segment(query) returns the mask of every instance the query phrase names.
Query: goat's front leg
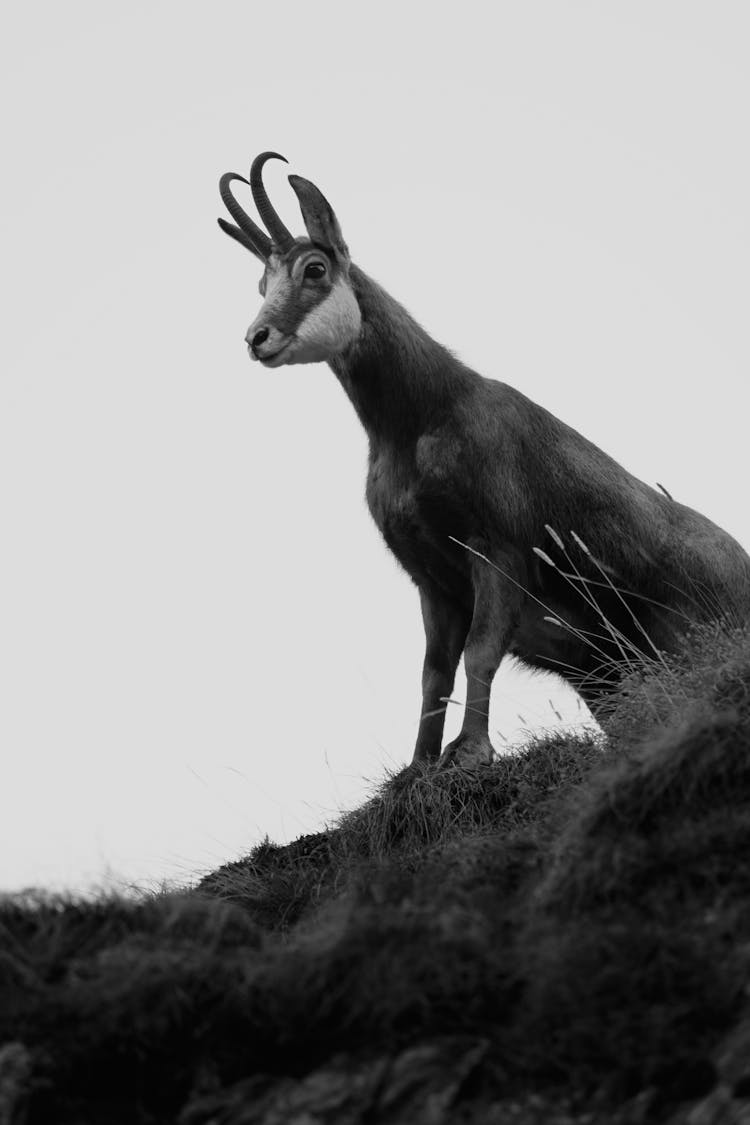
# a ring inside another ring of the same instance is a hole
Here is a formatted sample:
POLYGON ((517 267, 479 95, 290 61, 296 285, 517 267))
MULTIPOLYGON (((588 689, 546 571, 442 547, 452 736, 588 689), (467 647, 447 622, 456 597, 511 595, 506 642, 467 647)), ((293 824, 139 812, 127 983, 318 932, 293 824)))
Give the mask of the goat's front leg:
POLYGON ((412 761, 434 761, 440 756, 445 719, 446 705, 444 701, 452 692, 457 668, 471 622, 471 614, 448 599, 432 584, 423 584, 419 589, 426 640, 426 646, 422 677, 422 708, 418 735, 412 761))
MULTIPOLYGON (((467 693, 462 731, 446 748, 440 760, 441 767, 455 763, 465 767, 492 762, 493 751, 488 732, 489 708, 492 682, 518 624, 523 593, 514 583, 483 559, 475 558, 472 567, 474 593, 474 609, 471 624, 465 645, 464 658, 467 681, 467 693)), ((512 570, 512 562, 504 556, 498 563, 507 574, 512 570)))

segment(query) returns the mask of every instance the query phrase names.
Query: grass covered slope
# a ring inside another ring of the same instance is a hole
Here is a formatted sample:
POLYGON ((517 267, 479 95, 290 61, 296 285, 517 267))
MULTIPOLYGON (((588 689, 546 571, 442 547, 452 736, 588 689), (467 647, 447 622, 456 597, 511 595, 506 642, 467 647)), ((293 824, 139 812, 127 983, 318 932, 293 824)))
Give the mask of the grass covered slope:
POLYGON ((479 771, 409 770, 388 780, 374 798, 327 831, 280 848, 268 843, 204 879, 197 889, 122 901, 77 902, 40 896, 8 898, 0 908, 0 1122, 180 1122, 184 1125, 250 1125, 254 1122, 540 1122, 584 1120, 666 1120, 680 1103, 709 1094, 728 1103, 750 1091, 750 1050, 745 1071, 726 1046, 742 1029, 750 994, 750 638, 709 629, 697 634, 679 662, 643 666, 629 677, 611 708, 604 737, 543 738, 479 771))

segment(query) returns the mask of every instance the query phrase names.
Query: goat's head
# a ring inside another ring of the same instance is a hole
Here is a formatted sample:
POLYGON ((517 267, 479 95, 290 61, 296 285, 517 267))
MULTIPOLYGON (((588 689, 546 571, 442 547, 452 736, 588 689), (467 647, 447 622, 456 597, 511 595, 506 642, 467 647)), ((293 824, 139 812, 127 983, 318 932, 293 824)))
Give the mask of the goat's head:
POLYGON ((264 300, 261 310, 248 328, 245 338, 252 358, 268 367, 329 360, 349 347, 360 335, 361 313, 349 279, 350 258, 336 216, 326 199, 314 184, 302 177, 291 175, 288 179, 298 198, 308 238, 295 238, 284 225, 270 202, 262 182, 262 168, 270 158, 285 159, 277 153, 264 152, 253 160, 249 182, 236 173, 226 173, 220 180, 221 196, 236 225, 218 219, 222 229, 262 261, 265 267, 259 288, 264 300), (258 212, 268 231, 268 235, 247 215, 232 194, 230 185, 235 179, 249 184, 258 212))

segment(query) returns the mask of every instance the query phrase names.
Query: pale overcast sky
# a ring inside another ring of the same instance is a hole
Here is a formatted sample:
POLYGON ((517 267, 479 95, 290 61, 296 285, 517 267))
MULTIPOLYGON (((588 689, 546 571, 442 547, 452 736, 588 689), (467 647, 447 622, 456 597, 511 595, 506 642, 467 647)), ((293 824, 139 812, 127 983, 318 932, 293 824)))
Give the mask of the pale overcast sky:
MULTIPOLYGON (((286 174, 292 170, 317 182, 336 210, 355 260, 399 298, 434 335, 483 373, 510 382, 588 436, 644 480, 660 482, 750 545, 747 481, 750 272, 750 8, 745 2, 654 0, 410 3, 88 2, 17 4, 5 22, 0 73, 3 106, 2 271, 4 322, 0 376, 0 735, 5 773, 0 793, 0 887, 83 887, 109 880, 184 881, 243 853, 267 834, 279 842, 316 829, 411 756, 418 714, 423 635, 416 592, 383 547, 364 505, 365 437, 333 374, 322 365, 266 370, 250 364, 242 338, 258 307, 258 263, 218 231, 218 177, 271 147, 289 158, 267 170, 268 189, 289 226, 303 230, 286 174)), ((502 671, 495 690, 491 728, 496 745, 554 721, 549 698, 573 721, 577 703, 544 680, 502 671)))

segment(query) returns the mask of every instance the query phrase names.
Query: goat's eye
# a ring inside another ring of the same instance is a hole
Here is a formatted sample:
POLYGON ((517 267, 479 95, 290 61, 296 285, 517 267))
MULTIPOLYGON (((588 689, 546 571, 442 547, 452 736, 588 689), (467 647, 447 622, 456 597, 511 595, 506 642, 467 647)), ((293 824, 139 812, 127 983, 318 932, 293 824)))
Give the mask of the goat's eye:
POLYGON ((319 262, 311 262, 305 266, 304 273, 304 277, 308 279, 321 279, 325 274, 326 270, 324 265, 319 262))

